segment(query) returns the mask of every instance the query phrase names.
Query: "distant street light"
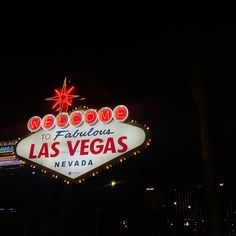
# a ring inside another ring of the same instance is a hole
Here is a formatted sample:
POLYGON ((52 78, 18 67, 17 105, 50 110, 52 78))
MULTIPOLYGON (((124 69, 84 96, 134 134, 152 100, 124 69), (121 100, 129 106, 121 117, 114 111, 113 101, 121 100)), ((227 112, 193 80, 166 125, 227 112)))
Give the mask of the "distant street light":
POLYGON ((114 180, 113 180, 109 183, 111 184, 105 185, 103 186, 98 189, 98 198, 97 213, 96 229, 96 234, 94 235, 99 236, 100 232, 100 221, 102 206, 101 207, 102 199, 102 193, 104 188, 107 187, 113 187, 118 183, 114 180))

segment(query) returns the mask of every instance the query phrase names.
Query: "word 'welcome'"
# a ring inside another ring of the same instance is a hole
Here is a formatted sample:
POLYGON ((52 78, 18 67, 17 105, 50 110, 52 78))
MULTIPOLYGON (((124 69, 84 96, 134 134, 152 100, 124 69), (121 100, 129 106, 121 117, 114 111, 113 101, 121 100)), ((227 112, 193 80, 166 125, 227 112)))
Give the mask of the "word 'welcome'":
POLYGON ((113 110, 108 107, 104 107, 97 111, 94 109, 89 109, 83 112, 78 110, 73 112, 69 114, 64 112, 60 113, 56 116, 49 114, 45 115, 42 119, 38 116, 33 116, 33 117, 29 119, 27 126, 28 128, 31 132, 35 132, 42 128, 45 130, 49 130, 55 127, 55 126, 59 128, 64 128, 68 126, 69 125, 76 127, 80 126, 83 122, 87 123, 89 125, 94 125, 98 120, 103 123, 108 123, 113 119, 119 122, 122 122, 126 120, 128 116, 128 109, 126 106, 122 105, 117 105, 113 110))

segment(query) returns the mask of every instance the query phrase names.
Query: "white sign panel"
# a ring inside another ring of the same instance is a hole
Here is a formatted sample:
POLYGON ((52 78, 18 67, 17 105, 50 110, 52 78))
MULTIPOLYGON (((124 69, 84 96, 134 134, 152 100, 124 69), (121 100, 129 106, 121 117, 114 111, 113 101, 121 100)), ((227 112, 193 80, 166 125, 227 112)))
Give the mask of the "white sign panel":
POLYGON ((113 120, 108 124, 100 122, 100 121, 93 125, 85 123, 81 126, 77 127, 70 125, 63 129, 56 126, 50 130, 40 129, 23 139, 17 144, 16 151, 17 155, 21 157, 25 160, 47 168, 68 178, 75 180, 109 163, 120 156, 126 155, 131 151, 144 144, 147 137, 145 132, 141 127, 128 123, 117 122, 116 120, 113 120))

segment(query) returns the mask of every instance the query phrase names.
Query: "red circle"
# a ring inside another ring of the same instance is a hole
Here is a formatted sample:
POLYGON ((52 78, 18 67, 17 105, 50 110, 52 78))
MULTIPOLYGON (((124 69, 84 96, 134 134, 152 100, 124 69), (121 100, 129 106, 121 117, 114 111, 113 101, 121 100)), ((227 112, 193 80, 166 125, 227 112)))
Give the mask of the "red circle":
POLYGON ((70 125, 74 126, 76 127, 81 125, 83 121, 83 116, 82 112, 78 111, 75 111, 70 114, 70 119, 69 121, 70 125))
POLYGON ((45 130, 49 130, 53 128, 55 124, 55 116, 51 114, 48 114, 44 116, 42 120, 42 128, 45 130))
POLYGON ((101 121, 103 123, 109 123, 112 119, 112 110, 108 107, 104 107, 100 109, 98 113, 98 117, 99 121, 101 121))
POLYGON ((126 120, 128 116, 128 108, 126 106, 122 105, 120 105, 116 106, 113 110, 113 117, 116 121, 121 122, 122 122, 126 120))
POLYGON ((27 128, 32 132, 35 132, 41 128, 41 118, 38 116, 32 116, 34 117, 30 118, 27 124, 27 128))
POLYGON ((56 126, 60 128, 64 128, 68 125, 69 117, 67 113, 59 113, 56 117, 56 126))
POLYGON ((95 111, 97 110, 91 109, 90 109, 86 111, 84 115, 84 119, 87 124, 92 125, 96 123, 98 116, 97 112, 95 111))

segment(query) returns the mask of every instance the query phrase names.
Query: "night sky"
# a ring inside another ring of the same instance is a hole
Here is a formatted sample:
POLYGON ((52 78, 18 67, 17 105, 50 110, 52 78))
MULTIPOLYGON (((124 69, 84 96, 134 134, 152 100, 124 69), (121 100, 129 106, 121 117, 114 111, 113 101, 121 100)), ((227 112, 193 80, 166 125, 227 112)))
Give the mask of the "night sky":
MULTIPOLYGON (((198 19, 190 18, 183 20, 176 20, 172 19, 162 24, 157 22, 156 27, 136 26, 132 28, 106 29, 82 34, 68 44, 50 41, 29 46, 25 43, 0 53, 1 89, 0 99, 1 108, 0 141, 9 140, 23 136, 28 132, 26 126, 28 119, 35 115, 43 116, 51 111, 51 103, 44 99, 53 96, 53 89, 61 87, 65 76, 75 87, 77 93, 86 98, 84 101, 75 101, 75 106, 86 105, 92 108, 100 108, 104 106, 114 107, 119 104, 125 104, 130 110, 129 120, 133 119, 149 126, 153 143, 136 158, 131 158, 124 164, 115 166, 111 171, 84 183, 81 188, 85 191, 91 192, 98 187, 107 183, 112 179, 117 179, 124 193, 131 186, 137 189, 142 189, 146 186, 152 185, 198 184, 202 183, 201 149, 200 142, 200 126, 197 106, 192 97, 191 79, 193 75, 193 68, 196 64, 200 69, 202 76, 206 78, 206 85, 208 93, 210 127, 218 180, 233 183, 236 176, 234 171, 235 145, 235 88, 234 84, 236 59, 236 46, 235 22, 231 21, 227 22, 217 21, 209 18, 198 19)), ((39 174, 35 181, 40 185, 51 179, 39 174)), ((70 188, 64 191, 72 191, 70 188)))

